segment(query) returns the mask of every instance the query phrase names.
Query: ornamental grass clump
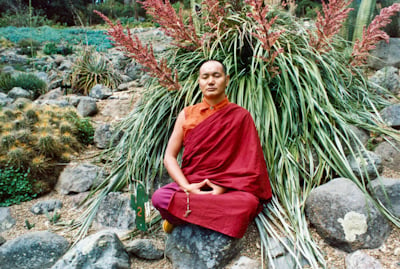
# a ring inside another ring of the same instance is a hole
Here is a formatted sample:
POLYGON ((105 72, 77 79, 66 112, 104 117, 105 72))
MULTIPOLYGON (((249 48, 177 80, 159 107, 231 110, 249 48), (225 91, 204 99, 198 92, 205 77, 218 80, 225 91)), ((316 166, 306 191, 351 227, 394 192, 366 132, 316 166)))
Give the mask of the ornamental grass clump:
POLYGON ((25 104, 13 110, 7 109, 0 111, 0 169, 6 169, 8 166, 28 174, 26 178, 32 179, 32 185, 35 193, 40 194, 47 192, 53 187, 61 170, 66 163, 84 147, 83 141, 81 141, 79 130, 80 124, 89 124, 86 119, 80 118, 72 108, 61 108, 54 106, 39 106, 31 104, 25 104))
POLYGON ((122 81, 119 73, 113 67, 112 63, 105 56, 98 52, 93 49, 85 49, 77 59, 74 64, 72 68, 71 81, 71 86, 74 92, 83 94, 88 95, 91 89, 97 84, 101 84, 110 88, 113 89, 122 81))
MULTIPOLYGON (((226 92, 230 100, 245 108, 252 114, 260 139, 271 180, 273 197, 256 219, 266 257, 274 263, 268 248, 269 240, 286 238, 289 243, 283 243, 300 268, 299 254, 305 258, 312 268, 326 267, 324 256, 311 236, 304 212, 305 201, 312 189, 337 176, 351 179, 394 225, 400 226, 400 221, 369 196, 366 186, 370 180, 368 176, 358 179, 347 161, 347 155, 358 155, 366 149, 349 126, 353 125, 400 141, 400 132, 384 125, 377 112, 391 103, 373 91, 364 75, 363 63, 356 58, 370 49, 369 42, 381 40, 367 34, 364 38, 371 41, 360 43, 366 46, 360 49, 339 36, 340 25, 344 22, 349 10, 347 1, 337 0, 324 4, 323 14, 318 14, 315 28, 305 27, 302 22, 289 14, 280 6, 267 6, 263 0, 238 1, 236 6, 226 1, 203 1, 200 13, 195 12, 185 21, 174 10, 168 0, 143 0, 144 6, 149 14, 174 41, 175 46, 166 58, 156 59, 150 46, 142 44, 138 37, 132 34, 119 23, 114 23, 99 13, 110 26, 108 34, 115 45, 147 69, 152 77, 148 82, 142 97, 128 117, 121 121, 119 127, 124 133, 118 145, 109 151, 111 172, 108 178, 92 194, 88 209, 82 216, 82 224, 78 237, 85 234, 102 200, 110 192, 120 190, 129 183, 135 186, 142 183, 150 194, 154 190, 153 179, 163 173, 163 156, 177 116, 184 107, 201 101, 201 93, 197 84, 198 69, 204 59, 216 59, 224 63, 231 78, 226 92)), ((388 19, 391 13, 380 14, 388 19)))

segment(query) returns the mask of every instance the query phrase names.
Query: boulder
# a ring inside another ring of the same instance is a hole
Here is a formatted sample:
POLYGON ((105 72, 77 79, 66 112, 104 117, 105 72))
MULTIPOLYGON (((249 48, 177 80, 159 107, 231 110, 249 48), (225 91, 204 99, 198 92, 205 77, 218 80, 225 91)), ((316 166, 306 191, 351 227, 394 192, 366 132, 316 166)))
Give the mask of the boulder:
POLYGON ((85 163, 79 164, 69 163, 64 169, 60 175, 56 187, 57 192, 64 194, 79 193, 87 191, 103 182, 105 178, 105 174, 103 172, 101 167, 91 164, 85 163))
POLYGON ((304 257, 298 250, 295 254, 300 264, 298 264, 293 256, 289 251, 286 246, 288 246, 291 251, 296 250, 292 243, 286 238, 280 238, 280 240, 275 239, 271 238, 268 242, 267 248, 269 249, 269 254, 271 259, 268 262, 268 268, 290 269, 301 268, 305 268, 308 263, 304 257))
POLYGON ((117 145, 122 136, 122 132, 121 132, 116 135, 114 129, 111 125, 112 124, 107 124, 102 124, 97 127, 94 133, 94 142, 97 148, 101 149, 105 149, 111 147, 109 146, 113 147, 117 145))
POLYGON ((111 96, 113 92, 112 91, 111 89, 101 84, 97 84, 90 90, 89 95, 90 97, 101 100, 106 99, 111 96))
POLYGON ((240 239, 233 238, 222 234, 196 225, 189 224, 175 227, 172 233, 167 237, 165 254, 169 259, 171 261, 174 268, 194 268, 198 269, 209 268, 223 268, 240 252, 240 239))
POLYGON ((32 99, 33 97, 32 93, 27 90, 23 89, 19 87, 13 87, 8 93, 8 97, 13 99, 22 98, 32 99))
POLYGON ((1 268, 41 269, 45 268, 49 268, 67 251, 69 244, 67 240, 61 236, 47 231, 39 231, 25 234, 10 241, 8 241, 0 247, 0 264, 1 268))
POLYGON ((400 68, 400 38, 390 38, 388 44, 384 41, 380 41, 377 45, 375 49, 371 52, 371 56, 368 61, 368 66, 376 70, 381 69, 386 66, 392 66, 400 68))
POLYGON ((383 120, 387 125, 397 129, 400 129, 400 104, 393 104, 395 105, 391 105, 383 109, 380 113, 383 120))
POLYGON ((82 97, 79 102, 77 106, 77 111, 82 117, 86 117, 95 115, 98 111, 96 101, 96 99, 88 97, 82 97))
POLYGON ((355 175, 359 178, 364 178, 368 176, 369 179, 375 179, 383 170, 382 162, 380 156, 370 151, 365 151, 360 154, 352 155, 347 155, 347 159, 351 168, 355 175))
POLYGON ((11 213, 10 208, 6 207, 0 207, 0 232, 3 232, 12 228, 16 223, 15 219, 11 216, 11 213))
POLYGON ((7 240, 0 235, 0 246, 2 246, 6 241, 7 240))
POLYGON ((30 210, 33 214, 37 215, 42 214, 53 211, 56 209, 58 209, 62 208, 62 203, 61 201, 56 199, 51 199, 53 200, 40 201, 36 203, 32 206, 30 210))
POLYGON ((108 269, 112 268, 125 269, 130 269, 130 261, 128 253, 126 252, 122 243, 115 233, 108 231, 102 231, 84 238, 80 241, 72 248, 51 268, 54 269, 94 269, 92 268, 101 269, 108 269))
POLYGON ((12 103, 13 101, 13 99, 8 97, 8 95, 4 93, 0 92, 0 107, 3 107, 8 105, 12 103))
POLYGON ((359 250, 355 252, 347 255, 345 259, 346 269, 383 269, 383 268, 379 261, 363 252, 359 250))
POLYGON ((241 256, 233 265, 230 269, 257 269, 262 268, 260 261, 256 260, 254 260, 245 256, 241 256))
POLYGON ((387 220, 374 205, 371 201, 367 200, 365 194, 351 180, 344 178, 337 178, 327 183, 316 188, 310 193, 306 201, 305 209, 306 215, 311 223, 316 229, 317 233, 329 244, 342 250, 349 252, 365 248, 376 248, 380 246, 390 233, 390 226, 387 220))
POLYGON ((374 152, 381 157, 382 163, 383 166, 397 172, 400 172, 400 152, 396 149, 400 149, 400 143, 395 141, 382 141, 374 150, 374 152))
POLYGON ((151 240, 147 239, 136 239, 132 241, 131 241, 125 246, 126 250, 128 253, 140 258, 148 260, 159 260, 163 258, 164 257, 164 253, 163 249, 158 248, 155 243, 151 240))
POLYGON ((400 218, 400 179, 390 178, 383 178, 383 177, 372 181, 370 186, 371 192, 374 196, 376 198, 384 204, 386 208, 388 208, 390 212, 396 216, 396 217, 400 218))
POLYGON ((125 230, 132 229, 136 227, 135 220, 136 215, 134 210, 130 207, 130 198, 118 192, 112 192, 107 194, 107 195, 101 203, 100 205, 93 223, 95 228, 101 229, 102 228, 115 228, 121 230, 125 230))
MULTIPOLYGON (((389 91, 394 94, 398 94, 400 90, 400 80, 399 71, 396 67, 388 66, 378 71, 370 78, 370 82, 371 82, 389 91)), ((378 91, 379 93, 379 88, 378 91)))

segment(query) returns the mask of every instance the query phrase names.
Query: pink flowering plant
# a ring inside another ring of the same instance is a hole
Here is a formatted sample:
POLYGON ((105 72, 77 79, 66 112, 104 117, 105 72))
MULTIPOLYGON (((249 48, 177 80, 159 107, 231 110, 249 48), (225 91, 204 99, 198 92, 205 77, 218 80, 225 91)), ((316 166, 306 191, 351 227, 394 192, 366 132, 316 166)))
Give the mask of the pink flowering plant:
MULTIPOLYGON (((310 27, 287 12, 287 4, 272 6, 265 4, 264 0, 227 1, 219 0, 204 0, 186 17, 182 11, 176 12, 168 0, 142 0, 142 5, 164 33, 172 39, 168 55, 162 58, 153 52, 151 45, 143 45, 140 39, 119 23, 113 23, 100 13, 109 26, 108 34, 116 46, 148 70, 151 77, 145 86, 145 92, 129 116, 119 124, 124 133, 119 144, 111 150, 111 171, 109 181, 102 184, 94 193, 100 192, 99 197, 105 197, 106 193, 123 188, 128 183, 142 182, 148 192, 154 191, 153 180, 164 171, 162 160, 177 115, 185 106, 199 102, 201 98, 197 84, 198 68, 205 59, 215 59, 224 62, 231 79, 226 92, 230 100, 245 108, 252 114, 260 139, 271 180, 274 198, 255 219, 264 246, 268 244, 268 236, 275 237, 282 234, 290 240, 295 249, 290 251, 298 262, 296 253, 305 258, 313 269, 327 266, 323 255, 309 233, 304 214, 304 206, 310 190, 337 176, 349 178, 359 186, 367 195, 366 184, 369 180, 368 176, 358 179, 349 167, 346 157, 366 150, 351 130, 350 125, 361 127, 368 132, 384 134, 400 141, 400 132, 384 126, 376 112, 391 103, 372 89, 363 73, 363 65, 369 53, 380 40, 388 40, 387 35, 382 30, 390 21, 390 17, 399 12, 400 3, 384 9, 364 31, 363 39, 354 42, 354 47, 340 36, 340 30, 350 11, 348 0, 332 0, 324 2, 314 24, 310 27)), ((400 221, 376 203, 386 217, 399 227, 400 221)), ((93 199, 91 208, 95 208, 100 199, 93 199)), ((92 211, 86 216, 94 216, 92 211)))

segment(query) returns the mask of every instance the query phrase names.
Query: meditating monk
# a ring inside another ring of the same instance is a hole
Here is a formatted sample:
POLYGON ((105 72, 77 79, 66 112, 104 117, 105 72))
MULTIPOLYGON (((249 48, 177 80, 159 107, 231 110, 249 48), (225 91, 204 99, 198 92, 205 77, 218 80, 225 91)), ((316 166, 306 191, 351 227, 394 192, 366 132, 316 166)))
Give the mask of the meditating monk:
POLYGON ((163 227, 166 232, 171 232, 176 225, 191 223, 237 238, 242 238, 249 224, 262 209, 262 204, 271 198, 271 189, 265 162, 257 131, 250 113, 243 108, 229 101, 225 93, 226 88, 229 82, 229 76, 224 65, 220 62, 213 60, 207 60, 200 67, 198 83, 203 95, 203 99, 201 103, 184 108, 178 116, 165 153, 164 164, 170 176, 175 181, 157 190, 152 197, 152 203, 159 212, 164 220, 163 227), (181 167, 176 158, 184 146, 181 167))

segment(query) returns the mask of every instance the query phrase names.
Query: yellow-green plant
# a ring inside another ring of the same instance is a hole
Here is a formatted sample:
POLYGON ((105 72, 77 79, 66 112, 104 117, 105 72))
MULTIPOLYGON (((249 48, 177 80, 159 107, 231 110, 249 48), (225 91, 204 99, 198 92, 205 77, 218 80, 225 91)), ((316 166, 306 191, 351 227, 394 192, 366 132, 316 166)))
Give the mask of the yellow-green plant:
POLYGON ((83 146, 82 142, 80 139, 79 125, 82 121, 88 124, 86 119, 80 118, 76 113, 73 108, 62 108, 54 106, 40 106, 32 104, 26 104, 14 110, 6 109, 0 112, 0 169, 11 166, 22 171, 29 172, 30 177, 39 179, 35 186, 41 185, 41 190, 35 189, 39 192, 49 190, 53 185, 63 164, 67 163, 75 153, 76 154, 83 146))
POLYGON ((93 87, 97 84, 102 84, 107 87, 114 88, 121 82, 121 77, 119 73, 114 69, 112 64, 105 56, 98 52, 93 49, 85 49, 77 59, 72 69, 73 69, 71 76, 71 86, 74 92, 83 93, 84 95, 88 95, 92 87, 93 87))

